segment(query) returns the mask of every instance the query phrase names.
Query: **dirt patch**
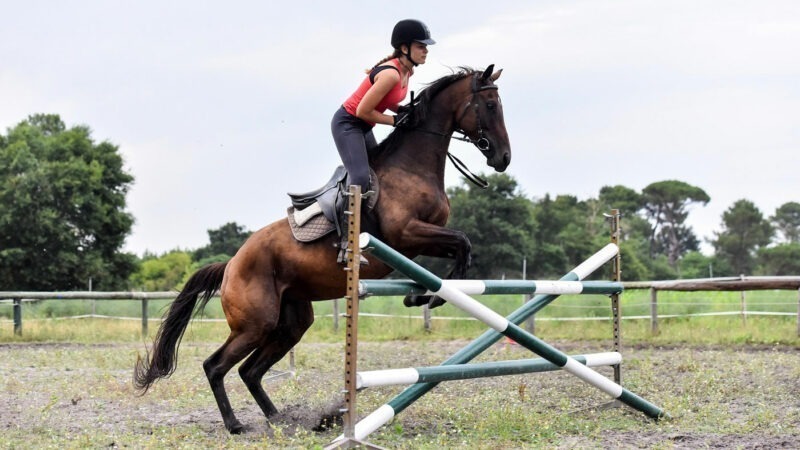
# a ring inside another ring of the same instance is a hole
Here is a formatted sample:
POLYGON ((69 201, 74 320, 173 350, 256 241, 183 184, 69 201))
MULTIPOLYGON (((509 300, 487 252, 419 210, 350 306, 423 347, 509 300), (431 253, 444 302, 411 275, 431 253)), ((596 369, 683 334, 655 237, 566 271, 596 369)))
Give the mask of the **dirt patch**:
MULTIPOLYGON (((593 409, 609 400, 602 394, 565 373, 548 373, 452 382, 440 385, 376 435, 375 443, 392 447, 425 448, 456 446, 461 442, 475 448, 523 447, 688 448, 800 448, 800 348, 783 346, 701 347, 638 347, 626 348, 622 384, 673 414, 672 420, 655 423, 626 408, 608 412, 593 409), (469 441, 471 435, 482 438, 478 442, 469 441), (497 441, 492 441, 492 430, 497 430, 497 441)), ((217 345, 184 343, 177 374, 156 384, 146 396, 136 396, 131 384, 132 366, 140 345, 0 344, 0 428, 5 436, 0 443, 10 447, 36 446, 37 442, 61 443, 67 446, 151 447, 176 438, 190 446, 260 446, 266 442, 289 447, 323 446, 342 431, 335 420, 341 403, 342 375, 342 344, 301 344, 297 351, 297 376, 264 381, 265 388, 281 411, 267 422, 234 371, 225 379, 235 413, 249 429, 235 441, 226 433, 200 365, 217 345), (318 428, 322 417, 329 417, 329 427, 318 428)), ((360 370, 436 365, 468 342, 464 341, 364 343, 360 349, 360 370)), ((401 392, 401 387, 367 390, 358 398, 361 417, 401 392)), ((480 360, 531 358, 526 350, 507 342, 493 346, 480 360)), ((607 351, 597 343, 553 342, 555 346, 570 354, 607 351)), ((599 370, 610 377, 608 368, 599 370)))

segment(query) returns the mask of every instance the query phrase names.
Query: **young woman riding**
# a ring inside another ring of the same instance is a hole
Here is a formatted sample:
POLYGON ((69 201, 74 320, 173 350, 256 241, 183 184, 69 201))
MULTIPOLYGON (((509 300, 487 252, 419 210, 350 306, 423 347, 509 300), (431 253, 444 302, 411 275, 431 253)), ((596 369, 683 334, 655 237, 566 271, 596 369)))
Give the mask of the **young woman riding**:
POLYGON ((392 31, 391 44, 394 49, 393 53, 379 62, 371 69, 366 71, 367 75, 357 89, 334 114, 331 125, 333 137, 342 161, 350 176, 350 185, 360 185, 363 192, 368 192, 370 184, 368 153, 378 145, 371 129, 378 123, 393 126, 401 126, 407 115, 400 111, 397 115, 383 114, 387 109, 398 113, 399 103, 404 100, 408 91, 409 76, 413 75, 414 67, 425 63, 428 51, 426 46, 435 44, 426 25, 419 20, 407 19, 397 23, 392 31))

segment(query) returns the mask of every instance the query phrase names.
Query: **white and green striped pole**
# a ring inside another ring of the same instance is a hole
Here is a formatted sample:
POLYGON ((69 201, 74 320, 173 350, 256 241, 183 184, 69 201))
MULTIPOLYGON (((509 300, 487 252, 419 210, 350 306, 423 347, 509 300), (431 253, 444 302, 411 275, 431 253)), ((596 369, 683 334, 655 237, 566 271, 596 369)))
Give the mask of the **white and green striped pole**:
MULTIPOLYGON (((524 305, 505 319, 465 294, 444 285, 441 279, 368 234, 363 232, 359 239, 361 248, 370 250, 376 257, 421 285, 490 326, 490 330, 444 362, 443 365, 462 364, 472 359, 505 335, 556 365, 576 375, 616 399, 656 419, 667 415, 664 411, 569 357, 517 326, 558 296, 541 296, 524 305)), ((397 414, 433 388, 437 383, 419 383, 409 387, 391 401, 360 421, 355 428, 356 438, 365 437, 390 420, 397 414)), ((618 246, 609 244, 564 277, 561 281, 576 281, 585 277, 617 254, 618 246)))
MULTIPOLYGON (((608 295, 617 294, 623 291, 623 286, 621 282, 604 281, 570 281, 530 280, 442 280, 443 285, 460 291, 469 295, 503 295, 520 294, 543 295, 593 294, 608 295)), ((412 280, 360 280, 359 287, 359 296, 418 295, 432 295, 433 293, 420 284, 412 280)))
MULTIPOLYGON (((373 387, 447 381, 524 374, 560 370, 558 366, 542 358, 511 360, 505 361, 425 367, 379 370, 358 372, 356 376, 358 390, 373 387)), ((577 361, 589 367, 606 366, 620 364, 622 360, 621 354, 617 352, 603 352, 584 355, 571 356, 577 361)))

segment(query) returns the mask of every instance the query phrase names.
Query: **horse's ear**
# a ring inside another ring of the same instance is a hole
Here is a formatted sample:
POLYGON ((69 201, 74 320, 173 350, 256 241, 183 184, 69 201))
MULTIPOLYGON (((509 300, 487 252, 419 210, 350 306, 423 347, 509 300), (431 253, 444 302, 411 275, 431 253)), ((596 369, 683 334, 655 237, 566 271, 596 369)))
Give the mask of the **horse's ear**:
POLYGON ((500 76, 503 70, 504 69, 499 69, 499 70, 491 75, 491 79, 493 82, 497 80, 500 76))
POLYGON ((486 69, 482 75, 481 78, 484 80, 488 80, 490 76, 491 76, 494 69, 494 64, 490 64, 486 69))

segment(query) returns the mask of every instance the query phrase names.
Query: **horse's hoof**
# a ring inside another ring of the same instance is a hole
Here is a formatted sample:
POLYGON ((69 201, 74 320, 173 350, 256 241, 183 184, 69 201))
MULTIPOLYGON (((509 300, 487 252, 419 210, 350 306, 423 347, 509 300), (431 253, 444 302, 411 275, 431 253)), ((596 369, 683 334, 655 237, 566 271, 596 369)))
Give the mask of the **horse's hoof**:
POLYGON ((238 421, 237 421, 229 426, 225 425, 230 434, 232 434, 236 435, 241 434, 246 431, 246 430, 245 426, 238 421))
POLYGON ((433 296, 429 302, 428 304, 428 308, 431 309, 438 307, 442 305, 446 302, 445 300, 438 296, 433 296))
POLYGON ((419 307, 430 303, 431 296, 427 295, 409 295, 404 298, 404 305, 408 307, 419 307))

